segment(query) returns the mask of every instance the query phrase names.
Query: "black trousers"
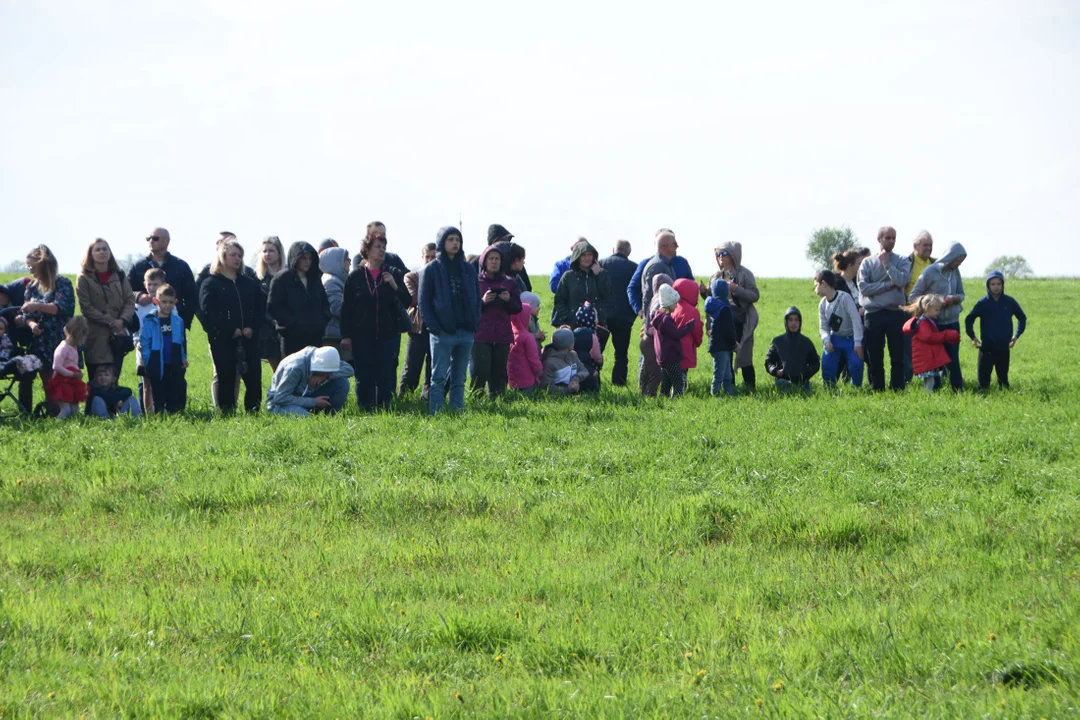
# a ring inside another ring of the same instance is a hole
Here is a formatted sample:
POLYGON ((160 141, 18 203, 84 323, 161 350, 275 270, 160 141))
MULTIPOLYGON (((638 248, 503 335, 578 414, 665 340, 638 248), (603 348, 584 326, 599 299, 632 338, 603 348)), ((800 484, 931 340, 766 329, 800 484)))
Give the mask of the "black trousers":
POLYGON ((623 386, 627 385, 628 369, 628 350, 633 330, 634 320, 608 319, 607 324, 608 334, 603 334, 599 337, 602 353, 606 348, 608 337, 612 340, 615 356, 611 379, 612 384, 616 386, 623 386))
POLYGON ((246 339, 238 343, 236 339, 231 338, 209 344, 214 366, 218 379, 218 407, 223 412, 231 412, 236 409, 237 383, 242 379, 244 386, 244 409, 249 412, 257 412, 262 402, 262 370, 259 349, 256 341, 246 339), (242 356, 246 363, 246 373, 239 375, 237 365, 242 356))
POLYGON ((905 386, 904 339, 903 326, 908 316, 902 310, 880 310, 866 313, 864 339, 868 358, 870 382, 872 390, 883 390, 885 386, 884 363, 884 350, 887 342, 890 359, 890 388, 894 390, 902 390, 905 386))
POLYGON ((160 379, 155 377, 143 378, 144 382, 148 379, 155 413, 170 413, 183 412, 186 404, 186 381, 185 377, 186 371, 181 365, 172 367, 169 375, 160 379))
POLYGON ((401 374, 398 393, 399 398, 414 390, 419 386, 421 371, 424 377, 422 396, 427 397, 430 389, 431 370, 430 334, 425 328, 422 333, 415 335, 409 333, 406 348, 405 363, 401 374))
POLYGON ((989 348, 984 345, 978 354, 977 370, 980 389, 988 389, 990 385, 992 372, 996 371, 999 388, 1009 388, 1009 382, 1008 376, 1010 363, 1010 349, 1007 345, 1002 348, 989 348))
POLYGON ((683 394, 685 387, 685 376, 681 365, 681 361, 677 361, 670 363, 660 363, 661 381, 659 391, 660 396, 667 397, 674 397, 683 394))
POLYGON ((489 397, 494 397, 505 393, 508 381, 508 372, 507 368, 510 344, 506 343, 484 343, 474 342, 472 349, 472 391, 478 393, 482 392, 486 385, 489 397))

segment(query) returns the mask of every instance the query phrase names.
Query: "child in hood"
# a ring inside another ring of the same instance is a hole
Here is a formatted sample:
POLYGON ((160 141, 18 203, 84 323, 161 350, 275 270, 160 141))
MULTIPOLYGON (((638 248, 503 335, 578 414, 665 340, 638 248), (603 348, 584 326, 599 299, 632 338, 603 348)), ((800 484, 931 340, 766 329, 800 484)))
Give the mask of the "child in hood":
POLYGON ((987 295, 979 300, 965 319, 966 332, 975 347, 979 348, 978 365, 978 380, 980 389, 988 389, 992 372, 996 371, 999 387, 1009 388, 1008 376, 1011 350, 1025 330, 1027 320, 1026 315, 1014 298, 1004 293, 1005 278, 1001 272, 995 270, 989 274, 986 281, 987 295), (980 328, 981 340, 975 339, 974 324, 976 319, 981 319, 980 328), (1014 316, 1018 321, 1014 335, 1012 320, 1014 316))
POLYGON ((319 251, 319 266, 322 271, 322 281, 330 311, 330 318, 324 332, 323 345, 338 348, 341 361, 352 362, 352 348, 341 349, 341 343, 343 336, 341 325, 341 316, 345 287, 350 271, 350 262, 348 250, 335 245, 319 251))
POLYGON ((587 379, 588 375, 577 354, 573 349, 574 341, 574 333, 567 327, 561 327, 553 333, 551 344, 545 347, 542 356, 543 372, 540 383, 542 387, 554 393, 565 395, 578 394, 581 390, 581 383, 587 379))
POLYGON ((680 300, 680 295, 672 286, 664 285, 659 288, 659 309, 653 317, 651 323, 656 360, 661 372, 660 395, 674 397, 682 394, 685 389, 685 377, 682 366, 683 356, 682 339, 693 331, 698 321, 692 318, 682 327, 678 326, 672 315, 680 300))
POLYGON ((673 288, 678 292, 680 299, 672 314, 672 318, 680 328, 692 320, 696 321, 692 331, 681 339, 683 356, 681 365, 685 375, 689 370, 695 368, 697 363, 697 350, 703 342, 704 330, 701 315, 697 308, 699 292, 697 283, 693 280, 682 278, 674 281, 673 288))
POLYGON ((529 291, 521 293, 521 300, 523 304, 528 304, 531 309, 531 314, 528 320, 528 330, 534 337, 537 343, 537 347, 541 347, 546 338, 546 333, 540 327, 538 320, 541 308, 541 301, 539 296, 529 291))
POLYGON ((528 330, 529 319, 535 315, 531 304, 523 303, 521 312, 511 316, 514 339, 510 347, 508 363, 508 379, 510 387, 527 394, 531 393, 539 386, 544 367, 540 358, 539 347, 535 338, 528 330))
POLYGON ((939 388, 941 376, 950 362, 950 358, 944 347, 946 343, 956 345, 960 342, 959 332, 955 330, 939 330, 935 321, 945 306, 943 297, 934 293, 921 296, 914 302, 902 309, 913 315, 905 324, 903 330, 904 334, 912 338, 912 367, 913 375, 921 379, 926 390, 931 392, 939 388))
POLYGON ((810 379, 818 372, 820 365, 819 355, 812 341, 801 333, 802 316, 798 308, 791 306, 784 315, 785 333, 774 337, 766 355, 765 366, 767 372, 775 378, 777 388, 784 392, 794 389, 811 391, 810 379))
POLYGON ((603 364, 603 357, 596 331, 596 312, 587 300, 584 305, 578 309, 574 316, 578 326, 573 330, 575 338, 574 348, 589 374, 588 378, 582 385, 582 390, 586 392, 600 392, 600 370, 603 364))
POLYGON ((729 290, 728 283, 719 277, 710 282, 711 295, 705 302, 704 310, 710 321, 709 345, 708 350, 714 361, 711 395, 716 396, 723 392, 730 396, 734 395, 732 355, 737 345, 737 338, 733 315, 729 302, 729 290))

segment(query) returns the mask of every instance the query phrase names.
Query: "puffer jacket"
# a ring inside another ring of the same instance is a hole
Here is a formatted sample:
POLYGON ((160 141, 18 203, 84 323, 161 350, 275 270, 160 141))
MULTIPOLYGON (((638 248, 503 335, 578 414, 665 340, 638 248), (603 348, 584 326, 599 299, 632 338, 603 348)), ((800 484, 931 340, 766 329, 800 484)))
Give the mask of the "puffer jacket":
POLYGON ((522 311, 512 316, 513 341, 510 348, 508 363, 508 385, 514 389, 524 389, 531 388, 539 382, 543 372, 543 368, 536 339, 528 330, 528 321, 531 314, 531 307, 527 304, 523 304, 522 311))
POLYGON ((703 342, 704 332, 704 327, 701 314, 697 308, 698 292, 698 286, 693 280, 685 279, 676 279, 672 287, 680 294, 680 301, 672 313, 672 317, 678 326, 682 326, 693 320, 695 321, 693 330, 682 338, 682 348, 683 352, 682 365, 683 370, 696 368, 697 362, 697 350, 703 342))
POLYGON ((950 361, 948 354, 944 347, 945 344, 959 344, 961 338, 957 330, 939 330, 936 323, 928 317, 916 318, 912 317, 906 322, 903 329, 904 334, 912 338, 912 373, 916 375, 939 369, 948 365, 950 361))

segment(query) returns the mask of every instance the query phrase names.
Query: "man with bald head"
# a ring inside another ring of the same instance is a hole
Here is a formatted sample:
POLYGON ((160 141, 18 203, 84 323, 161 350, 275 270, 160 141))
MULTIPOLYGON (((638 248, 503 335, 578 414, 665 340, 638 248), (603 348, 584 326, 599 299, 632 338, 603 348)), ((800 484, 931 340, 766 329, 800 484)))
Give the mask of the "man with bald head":
MULTIPOLYGON (((636 271, 626 289, 626 293, 631 306, 637 316, 641 317, 646 306, 643 301, 644 286, 643 275, 646 267, 656 256, 648 256, 639 263, 636 271)), ((693 279, 693 273, 687 260, 680 255, 676 254, 666 259, 672 271, 671 275, 672 279, 693 279)), ((656 238, 658 242, 661 235, 675 237, 670 229, 664 228, 657 231, 656 238)), ((678 247, 676 242, 674 248, 678 247)))
POLYGON ((865 309, 864 334, 872 390, 884 390, 884 349, 887 341, 890 358, 890 388, 901 391, 905 386, 903 326, 908 316, 900 307, 906 303, 906 289, 911 273, 911 266, 907 259, 893 252, 897 234, 894 228, 885 225, 878 232, 879 252, 864 261, 859 270, 860 305, 865 309))
POLYGON ((174 288, 177 294, 176 310, 184 322, 185 328, 190 330, 198 300, 194 276, 188 263, 172 255, 168 250, 171 239, 167 229, 159 227, 153 229, 146 239, 150 253, 134 265, 129 274, 129 281, 133 290, 137 295, 137 303, 144 306, 154 301, 146 292, 144 281, 145 272, 152 268, 161 268, 165 274, 165 282, 174 288))

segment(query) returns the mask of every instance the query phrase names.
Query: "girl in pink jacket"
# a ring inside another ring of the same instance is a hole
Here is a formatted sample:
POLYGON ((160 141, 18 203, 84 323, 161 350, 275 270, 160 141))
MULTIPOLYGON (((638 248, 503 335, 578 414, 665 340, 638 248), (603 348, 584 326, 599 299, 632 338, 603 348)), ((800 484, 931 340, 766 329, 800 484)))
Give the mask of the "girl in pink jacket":
POLYGON ((541 377, 543 368, 535 336, 527 329, 532 310, 529 304, 523 302, 521 311, 511 316, 513 339, 510 348, 508 362, 508 383, 511 388, 530 394, 537 386, 541 377))

